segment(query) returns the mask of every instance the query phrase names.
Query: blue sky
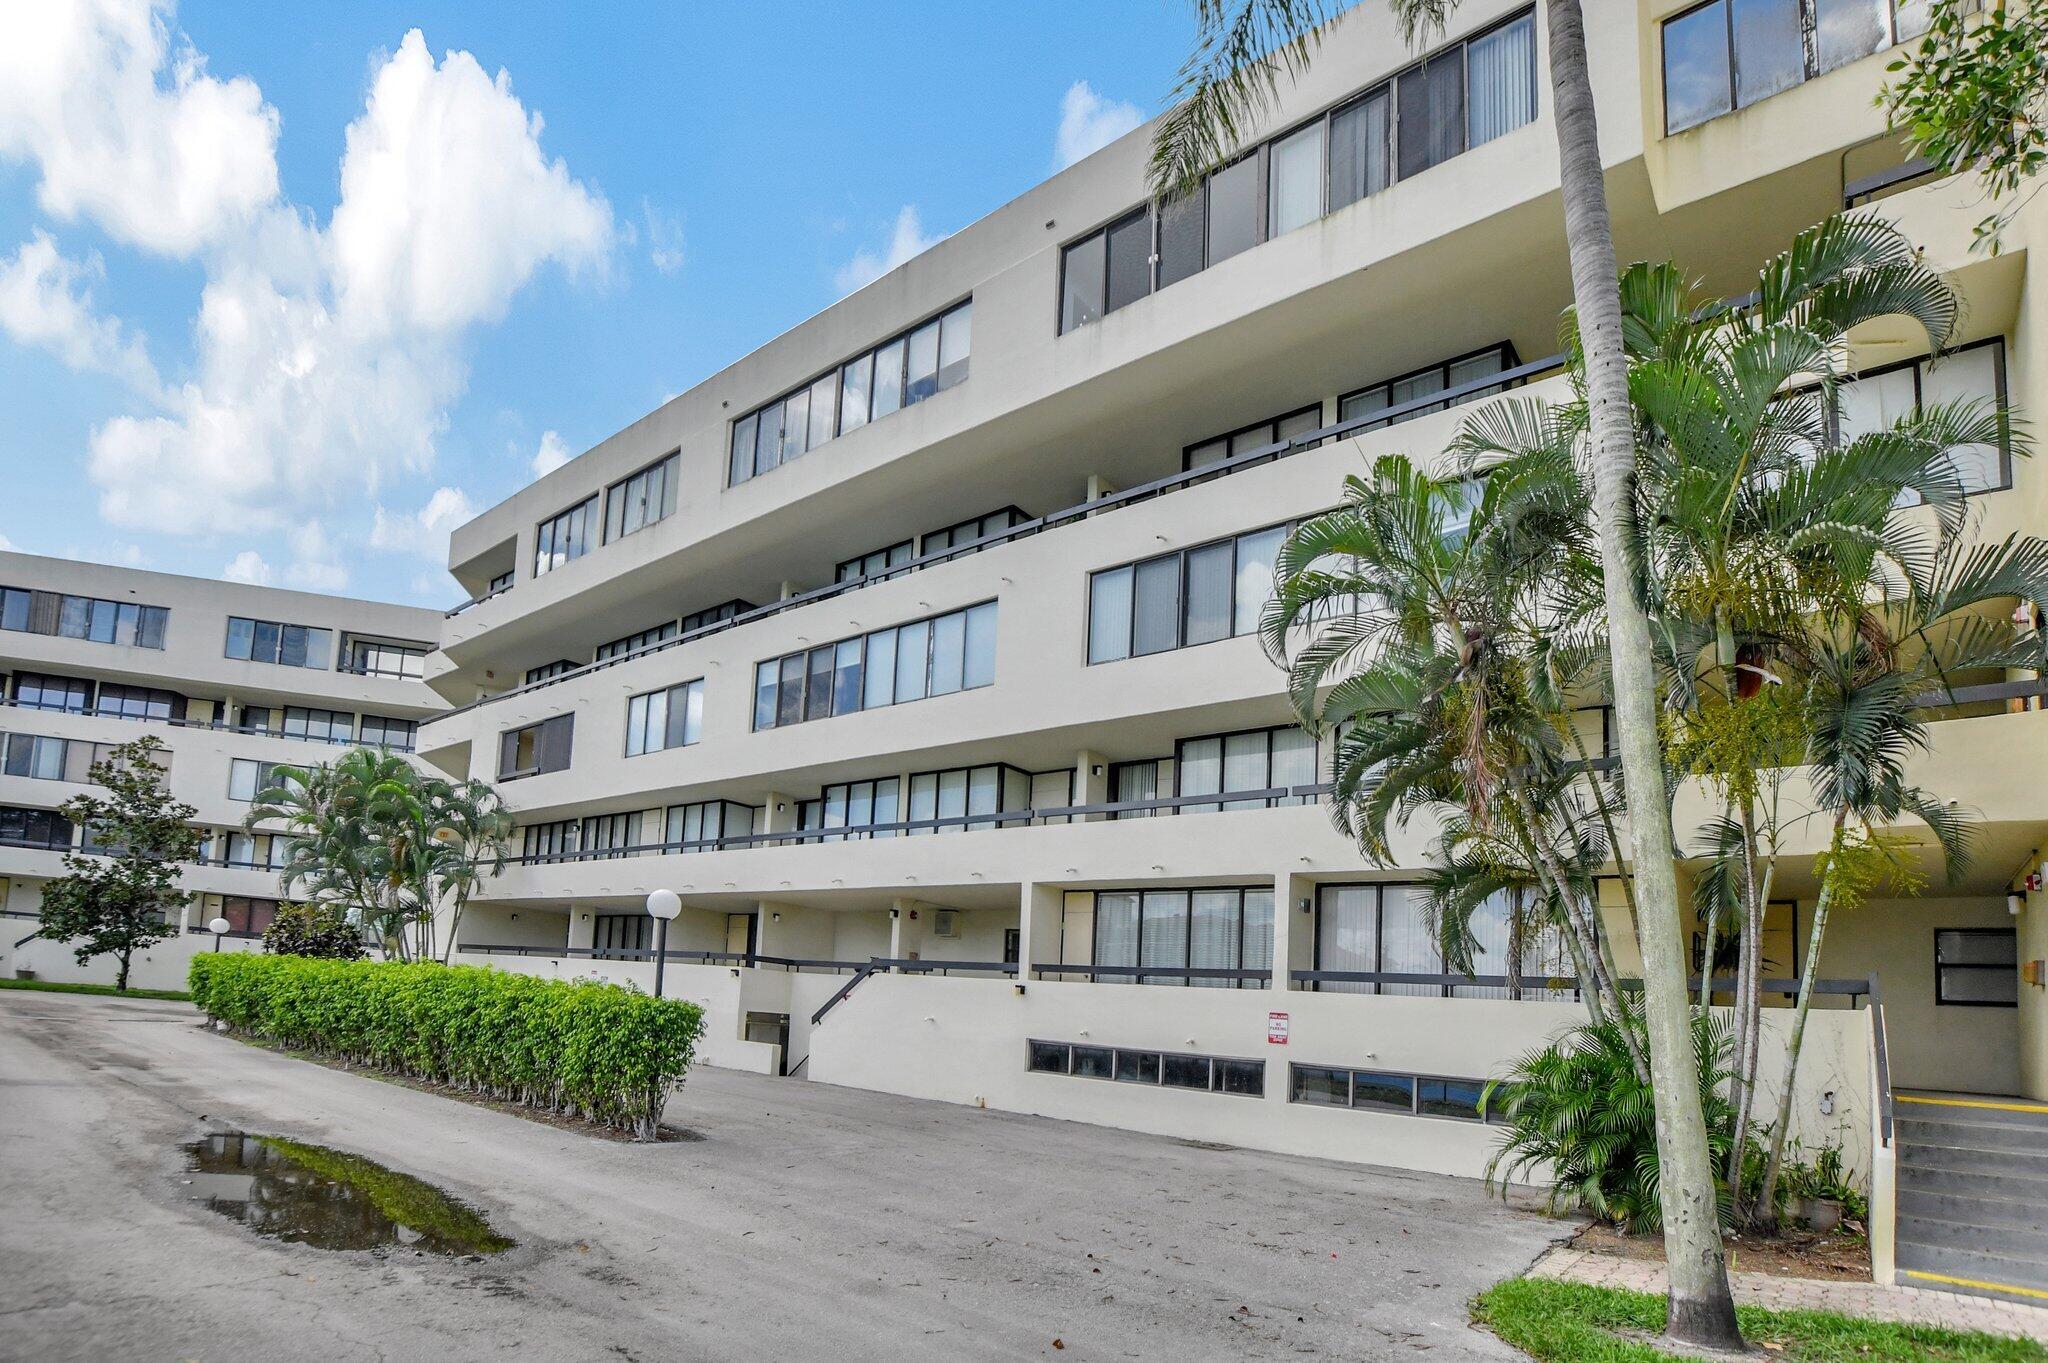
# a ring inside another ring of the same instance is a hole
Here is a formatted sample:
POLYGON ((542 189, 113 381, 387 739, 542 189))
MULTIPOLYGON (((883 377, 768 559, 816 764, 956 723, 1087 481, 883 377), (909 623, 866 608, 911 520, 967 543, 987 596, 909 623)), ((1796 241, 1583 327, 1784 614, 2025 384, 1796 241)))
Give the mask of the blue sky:
POLYGON ((19 550, 442 605, 460 594, 439 566, 446 526, 528 482, 541 451, 576 453, 841 296, 865 271, 985 214, 1162 102, 1192 29, 1187 7, 1172 0, 1116 5, 519 6, 412 2, 309 6, 85 0, 0 15, 0 392, 10 419, 0 425, 0 539, 19 550))

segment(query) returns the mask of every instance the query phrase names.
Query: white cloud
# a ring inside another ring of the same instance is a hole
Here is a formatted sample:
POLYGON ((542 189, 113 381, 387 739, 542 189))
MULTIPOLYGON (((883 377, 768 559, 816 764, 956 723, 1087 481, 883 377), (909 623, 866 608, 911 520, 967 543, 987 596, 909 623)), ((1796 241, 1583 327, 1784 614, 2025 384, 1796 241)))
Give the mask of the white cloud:
POLYGON ((68 222, 89 216, 116 238, 156 253, 184 257, 246 223, 276 198, 278 116, 247 77, 222 81, 205 73, 205 58, 185 44, 171 45, 169 4, 147 0, 31 1, 0 6, 0 159, 35 162, 38 201, 47 212, 68 222))
POLYGON ((348 568, 338 561, 336 552, 319 522, 308 522, 287 532, 286 539, 294 559, 286 570, 285 578, 288 585, 305 590, 338 593, 346 589, 349 579, 348 568))
POLYGON ((414 553, 436 562, 445 560, 449 535, 456 528, 476 515, 476 509, 462 489, 444 486, 437 489, 418 512, 410 514, 393 514, 380 505, 375 507, 370 547, 382 550, 414 553))
MULTIPOLYGON (((437 63, 417 29, 374 65, 366 107, 346 131, 339 200, 327 226, 275 194, 276 117, 250 81, 213 82, 196 52, 171 50, 169 9, 145 0, 87 0, 79 5, 0 5, 0 157, 33 158, 42 169, 44 201, 154 250, 198 252, 205 280, 194 325, 193 377, 148 410, 113 417, 93 431, 87 461, 108 522, 199 534, 277 532, 373 499, 384 484, 430 470, 447 413, 466 389, 465 332, 499 317, 536 271, 552 263, 573 274, 605 270, 615 234, 611 206, 540 149, 541 122, 514 96, 506 73, 490 77, 470 54, 450 51, 437 63), (137 163, 134 196, 62 189, 119 176, 125 157, 137 163), (141 202, 170 220, 153 235, 141 202), (64 86, 51 88, 44 67, 64 71, 64 86), (268 178, 247 169, 255 145, 268 178), (205 157, 184 142, 195 137, 213 150, 205 157)), ((331 589, 347 572, 325 553, 298 552, 286 576, 331 589)), ((77 333, 118 347, 122 336, 86 327, 77 333)), ((75 272, 62 292, 80 301, 75 272)))
POLYGON ((154 397, 161 386, 142 339, 126 333, 119 320, 99 315, 92 302, 90 282, 103 276, 104 268, 96 254, 77 262, 63 256, 48 233, 38 228, 11 259, 0 259, 0 327, 21 344, 44 347, 73 369, 108 373, 122 379, 141 394, 154 397))
POLYGON ((643 197, 642 206, 650 262, 664 275, 673 275, 681 269, 685 260, 683 229, 679 218, 663 214, 647 199, 643 197))
POLYGON ((142 567, 148 561, 140 545, 130 542, 98 543, 88 547, 75 544, 66 547, 57 556, 74 561, 132 568, 142 567))
POLYGON ((904 205, 896 217, 888 245, 880 251, 863 246, 836 274, 836 283, 841 292, 852 292, 879 278, 942 240, 945 234, 925 235, 916 205, 904 205))
POLYGON ((0 534, 0 552, 21 552, 16 545, 3 534, 0 534))
POLYGON ((1073 82, 1062 97, 1054 160, 1056 169, 1064 169, 1137 128, 1145 121, 1145 115, 1132 103, 1110 100, 1098 94, 1085 80, 1073 82))
POLYGON ((242 550, 222 569, 221 576, 226 581, 263 586, 271 582, 271 567, 256 550, 242 550))
POLYGON ((538 479, 568 463, 573 456, 556 430, 544 431, 537 451, 532 457, 530 466, 534 478, 538 479))

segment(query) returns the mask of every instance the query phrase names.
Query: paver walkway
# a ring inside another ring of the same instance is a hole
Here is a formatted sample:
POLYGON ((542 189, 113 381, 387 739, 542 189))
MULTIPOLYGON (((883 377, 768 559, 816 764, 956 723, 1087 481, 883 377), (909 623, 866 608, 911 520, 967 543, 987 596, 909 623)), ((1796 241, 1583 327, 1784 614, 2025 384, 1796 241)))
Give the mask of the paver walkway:
MULTIPOLYGON (((2029 1338, 2048 1344, 2048 1309, 1914 1287, 1808 1279, 1736 1272, 1729 1277, 1736 1303, 1774 1310, 1820 1310, 1859 1318, 1919 1324, 2029 1338)), ((1571 1281, 1661 1295, 1668 1291, 1663 1264, 1559 1246, 1550 1251, 1529 1271, 1531 1277, 1571 1281)))

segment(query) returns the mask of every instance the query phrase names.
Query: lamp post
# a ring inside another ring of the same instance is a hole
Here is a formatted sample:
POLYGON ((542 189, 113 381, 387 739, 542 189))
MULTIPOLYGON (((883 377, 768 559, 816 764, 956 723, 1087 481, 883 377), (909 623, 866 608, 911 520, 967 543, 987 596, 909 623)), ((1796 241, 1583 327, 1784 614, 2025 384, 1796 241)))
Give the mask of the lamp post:
POLYGON ((666 936, 669 923, 680 914, 681 904, 679 897, 673 892, 666 889, 658 889, 647 896, 646 909, 656 922, 656 937, 654 994, 656 998, 662 997, 666 947, 666 936))
POLYGON ((215 937, 215 953, 220 950, 223 935, 231 929, 232 925, 225 917, 217 916, 208 922, 207 928, 215 937))

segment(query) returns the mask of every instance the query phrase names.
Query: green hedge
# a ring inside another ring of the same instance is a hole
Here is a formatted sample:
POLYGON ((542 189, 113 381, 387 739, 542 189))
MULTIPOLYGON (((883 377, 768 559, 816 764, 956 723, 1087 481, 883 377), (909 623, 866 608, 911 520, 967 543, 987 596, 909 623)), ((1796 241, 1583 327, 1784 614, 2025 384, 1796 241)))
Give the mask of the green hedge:
POLYGON ((192 1000, 210 1016, 253 1036, 400 1074, 426 1079, 557 1114, 576 1116, 647 1139, 653 1139, 668 1095, 686 1074, 704 1028, 702 1008, 683 1000, 660 1000, 614 985, 555 981, 475 967, 324 960, 250 953, 200 953, 191 960, 192 1000))

